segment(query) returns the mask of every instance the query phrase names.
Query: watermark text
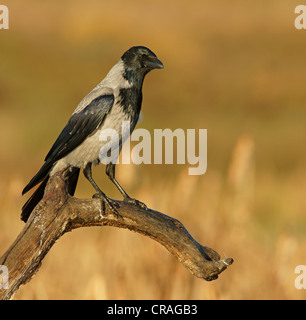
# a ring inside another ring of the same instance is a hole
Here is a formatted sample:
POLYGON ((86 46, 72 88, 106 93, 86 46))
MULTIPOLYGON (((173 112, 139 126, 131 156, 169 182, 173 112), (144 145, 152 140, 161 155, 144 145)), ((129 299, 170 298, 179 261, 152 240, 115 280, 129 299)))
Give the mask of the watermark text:
POLYGON ((141 128, 135 129, 130 136, 130 125, 129 121, 123 121, 121 133, 111 129, 106 129, 101 131, 99 140, 105 142, 100 150, 99 159, 103 164, 114 163, 130 164, 130 162, 138 165, 141 164, 185 164, 187 163, 191 165, 188 169, 188 175, 203 175, 207 169, 207 129, 187 129, 186 132, 180 128, 173 131, 169 128, 163 129, 154 129, 153 136, 148 130, 141 128), (121 157, 119 158, 121 147, 120 143, 121 139, 124 145, 122 150, 121 157), (138 142, 131 150, 131 142, 138 142))
POLYGON ((9 287, 9 275, 8 268, 4 265, 0 265, 0 289, 8 289, 9 287))
POLYGON ((9 12, 8 7, 4 5, 0 5, 0 29, 9 29, 9 12))
POLYGON ((304 5, 298 5, 295 9, 295 13, 298 14, 300 14, 296 17, 295 22, 295 28, 299 30, 304 29, 306 29, 306 6, 304 5))
POLYGON ((296 289, 306 289, 306 266, 304 265, 298 265, 297 267, 296 265, 295 272, 296 274, 300 274, 296 277, 295 281, 295 285, 296 289))

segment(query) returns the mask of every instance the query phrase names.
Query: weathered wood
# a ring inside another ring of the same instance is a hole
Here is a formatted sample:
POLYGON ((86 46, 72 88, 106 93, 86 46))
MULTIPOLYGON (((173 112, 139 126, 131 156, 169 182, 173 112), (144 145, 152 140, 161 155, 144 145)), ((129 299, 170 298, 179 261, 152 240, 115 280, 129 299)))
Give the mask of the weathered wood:
POLYGON ((230 258, 220 260, 219 254, 212 249, 201 245, 192 237, 180 221, 159 212, 148 209, 146 210, 132 204, 118 201, 118 217, 107 208, 102 212, 100 199, 79 199, 68 195, 65 188, 65 181, 59 176, 51 178, 46 188, 45 196, 36 207, 18 237, 0 259, 0 265, 5 265, 9 271, 9 289, 0 289, 0 299, 11 299, 21 285, 29 281, 38 270, 41 265, 43 259, 58 238, 67 232, 80 227, 97 226, 112 226, 120 228, 126 228, 149 237, 157 241, 167 248, 192 274, 206 280, 213 280, 234 261, 230 258))

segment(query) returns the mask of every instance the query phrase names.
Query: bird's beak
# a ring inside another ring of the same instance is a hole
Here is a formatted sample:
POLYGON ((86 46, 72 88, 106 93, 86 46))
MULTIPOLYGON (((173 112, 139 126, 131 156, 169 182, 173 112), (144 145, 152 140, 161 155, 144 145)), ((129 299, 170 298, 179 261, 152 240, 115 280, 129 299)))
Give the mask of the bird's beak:
POLYGON ((151 69, 163 69, 164 67, 163 63, 156 57, 153 57, 149 59, 145 62, 146 66, 150 68, 151 69))

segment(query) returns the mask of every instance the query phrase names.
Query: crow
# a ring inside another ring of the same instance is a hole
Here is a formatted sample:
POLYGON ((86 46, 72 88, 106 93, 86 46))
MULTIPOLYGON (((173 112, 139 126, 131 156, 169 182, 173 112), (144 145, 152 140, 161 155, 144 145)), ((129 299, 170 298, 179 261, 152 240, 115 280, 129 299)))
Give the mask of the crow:
MULTIPOLYGON (((94 197, 100 197, 103 209, 106 205, 117 215, 117 204, 103 193, 92 177, 92 165, 98 165, 107 153, 101 151, 107 142, 100 136, 103 130, 111 129, 118 133, 119 139, 119 153, 125 140, 134 129, 138 121, 142 102, 142 88, 144 79, 147 73, 154 69, 163 69, 163 64, 151 50, 143 46, 134 46, 125 52, 119 60, 111 69, 104 79, 82 100, 74 111, 66 125, 49 151, 41 168, 22 191, 22 195, 40 183, 38 187, 22 208, 21 218, 25 223, 35 207, 44 196, 44 191, 49 178, 60 172, 65 172, 66 187, 70 195, 74 195, 81 168, 85 176, 97 192, 94 197), (129 132, 122 134, 123 121, 129 123, 129 132)), ((106 166, 106 174, 122 194, 125 201, 145 207, 143 203, 129 196, 115 178, 115 169, 116 161, 110 161, 106 166)))

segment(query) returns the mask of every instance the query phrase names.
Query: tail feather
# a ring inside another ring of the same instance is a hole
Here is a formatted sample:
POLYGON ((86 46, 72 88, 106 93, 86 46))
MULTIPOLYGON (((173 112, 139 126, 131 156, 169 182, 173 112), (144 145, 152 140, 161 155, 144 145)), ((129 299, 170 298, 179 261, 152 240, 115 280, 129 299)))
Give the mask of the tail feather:
POLYGON ((75 191, 79 175, 80 171, 80 168, 73 167, 70 174, 69 173, 69 177, 66 182, 67 186, 67 190, 70 195, 73 196, 74 196, 75 191))
POLYGON ((45 187, 48 181, 49 177, 50 176, 47 176, 33 194, 23 206, 22 209, 21 215, 21 219, 22 221, 27 222, 28 219, 31 213, 36 206, 40 201, 43 198, 44 194, 45 187))
POLYGON ((23 189, 22 194, 23 195, 38 184, 46 178, 46 176, 48 176, 51 169, 53 165, 53 163, 47 162, 46 161, 39 171, 31 180, 25 188, 23 189))
MULTIPOLYGON (((27 222, 28 219, 31 213, 36 206, 41 200, 43 198, 46 185, 49 179, 49 174, 42 179, 43 180, 42 182, 35 191, 22 208, 21 216, 21 220, 25 222, 27 222)), ((75 167, 68 173, 67 180, 66 179, 67 189, 68 193, 72 196, 74 195, 79 175, 80 169, 75 167)), ((34 184, 34 186, 40 182, 41 181, 39 181, 34 184)), ((29 186, 31 182, 30 182, 26 188, 24 190, 29 186)), ((25 191, 25 192, 32 188, 31 186, 29 189, 25 191)), ((36 176, 30 181, 34 180, 34 179, 37 175, 36 176)))

